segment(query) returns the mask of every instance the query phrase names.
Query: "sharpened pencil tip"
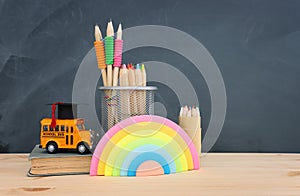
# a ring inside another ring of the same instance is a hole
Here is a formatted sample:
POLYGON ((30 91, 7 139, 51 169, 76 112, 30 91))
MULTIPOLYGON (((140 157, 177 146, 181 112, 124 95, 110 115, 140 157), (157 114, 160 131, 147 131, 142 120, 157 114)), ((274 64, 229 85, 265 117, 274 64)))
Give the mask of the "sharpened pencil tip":
POLYGON ((128 69, 132 69, 132 64, 128 64, 127 68, 128 66, 128 69))
POLYGON ((99 27, 96 23, 94 30, 95 28, 95 39, 96 41, 100 41, 102 39, 102 35, 99 27))
POLYGON ((109 21, 107 24, 107 28, 106 33, 107 36, 113 36, 114 34, 114 30, 112 22, 113 21, 109 21))
POLYGON ((121 40, 122 38, 122 27, 121 22, 118 27, 117 34, 117 39, 121 40))

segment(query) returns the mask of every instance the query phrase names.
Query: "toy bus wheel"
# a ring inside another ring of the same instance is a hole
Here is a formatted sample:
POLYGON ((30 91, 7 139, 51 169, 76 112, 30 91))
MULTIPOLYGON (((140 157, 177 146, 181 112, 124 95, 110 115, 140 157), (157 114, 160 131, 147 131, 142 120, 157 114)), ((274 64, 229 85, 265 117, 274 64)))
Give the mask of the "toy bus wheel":
POLYGON ((88 149, 86 146, 86 145, 82 142, 78 144, 77 148, 77 152, 80 154, 85 154, 90 151, 88 149))
POLYGON ((57 152, 58 150, 57 144, 54 142, 50 142, 46 145, 46 149, 48 153, 53 154, 57 152))

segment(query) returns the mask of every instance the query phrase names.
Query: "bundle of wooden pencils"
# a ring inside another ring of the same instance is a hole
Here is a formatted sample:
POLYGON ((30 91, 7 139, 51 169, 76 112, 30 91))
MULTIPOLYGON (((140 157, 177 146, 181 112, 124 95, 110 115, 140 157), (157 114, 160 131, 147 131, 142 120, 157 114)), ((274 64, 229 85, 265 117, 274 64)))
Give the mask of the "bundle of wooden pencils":
POLYGON ((130 116, 141 115, 146 114, 146 91, 138 88, 136 87, 141 87, 146 86, 146 78, 147 76, 144 64, 140 65, 141 64, 136 64, 135 66, 132 64, 128 64, 127 67, 124 63, 120 72, 120 86, 127 87, 125 86, 134 87, 130 89, 132 90, 126 90, 128 91, 129 109, 128 107, 129 115, 130 116))
POLYGON ((107 25, 106 37, 103 39, 101 31, 99 26, 95 24, 95 41, 94 43, 97 60, 98 64, 98 68, 101 70, 103 83, 104 86, 117 86, 118 82, 119 74, 119 68, 121 67, 122 59, 123 40, 122 39, 122 26, 120 23, 116 34, 116 39, 114 39, 114 30, 112 21, 109 21, 107 25), (114 67, 114 70, 111 68, 114 67))
MULTIPOLYGON (((138 64, 134 66, 133 64, 122 64, 122 51, 123 47, 122 32, 122 27, 119 23, 118 29, 116 33, 116 39, 114 39, 114 30, 112 21, 109 21, 107 25, 106 37, 103 40, 101 31, 98 25, 95 26, 95 42, 94 42, 96 57, 97 57, 98 67, 101 71, 102 78, 104 86, 109 87, 114 87, 118 86, 125 87, 133 87, 146 86, 146 72, 144 64, 140 65, 138 64)), ((107 104, 108 108, 108 129, 113 126, 117 122, 119 118, 124 119, 131 116, 146 114, 146 92, 143 90, 134 90, 134 88, 130 90, 120 90, 120 100, 116 100, 115 98, 117 95, 117 91, 111 90, 106 91, 106 96, 109 103, 107 104), (115 106, 119 104, 120 108, 115 106)))
POLYGON ((183 106, 185 107, 181 107, 179 117, 179 124, 182 129, 188 134, 195 146, 200 156, 201 152, 201 120, 200 111, 198 107, 193 107, 183 106))

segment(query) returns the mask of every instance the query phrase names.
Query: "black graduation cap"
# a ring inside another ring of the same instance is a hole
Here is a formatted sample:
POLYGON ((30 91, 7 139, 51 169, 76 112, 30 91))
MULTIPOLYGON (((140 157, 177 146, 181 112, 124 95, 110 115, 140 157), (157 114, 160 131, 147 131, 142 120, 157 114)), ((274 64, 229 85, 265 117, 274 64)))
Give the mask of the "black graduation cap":
POLYGON ((56 109, 56 106, 58 106, 57 118, 60 119, 73 119, 77 118, 77 106, 78 104, 71 103, 55 102, 57 103, 47 104, 52 106, 52 118, 51 125, 50 125, 53 129, 56 125, 56 117, 55 113, 56 109))
POLYGON ((52 116, 55 115, 56 105, 58 110, 57 113, 57 119, 73 119, 77 118, 77 108, 78 104, 73 103, 69 103, 57 102, 56 103, 48 104, 46 105, 52 105, 52 116))
POLYGON ((64 103, 62 104, 58 104, 58 119, 72 119, 77 118, 77 105, 79 104, 68 103, 64 103))

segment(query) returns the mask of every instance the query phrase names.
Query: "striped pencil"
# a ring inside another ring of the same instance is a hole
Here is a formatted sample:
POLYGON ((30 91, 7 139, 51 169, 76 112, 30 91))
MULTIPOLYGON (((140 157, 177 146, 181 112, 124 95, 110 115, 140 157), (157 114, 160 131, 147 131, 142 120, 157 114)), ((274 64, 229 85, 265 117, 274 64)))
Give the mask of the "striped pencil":
POLYGON ((102 35, 100 29, 98 25, 95 25, 95 40, 94 44, 96 56, 98 64, 98 68, 102 71, 101 72, 103 83, 104 86, 107 86, 107 80, 106 67, 105 60, 104 47, 102 39, 102 35))
POLYGON ((107 69, 107 84, 108 86, 112 86, 112 67, 114 59, 114 39, 113 34, 114 36, 114 31, 112 21, 109 21, 107 25, 107 30, 105 40, 104 38, 105 48, 106 61, 107 69))
MULTIPOLYGON (((113 66, 114 68, 113 73, 113 77, 112 86, 116 86, 118 85, 119 71, 120 66, 121 68, 122 56, 123 41, 122 38, 122 29, 121 24, 120 24, 116 34, 117 34, 116 38, 114 41, 114 53, 113 66)), ((114 107, 116 106, 111 106, 112 113, 114 117, 114 123, 117 123, 119 119, 118 112, 118 108, 114 107)), ((117 93, 115 90, 113 91, 112 92, 112 98, 116 97, 117 93)))
MULTIPOLYGON (((114 36, 114 31, 112 21, 109 21, 107 25, 106 37, 104 38, 106 63, 107 67, 107 86, 112 86, 112 69, 114 54, 114 39, 113 34, 114 36)), ((114 99, 113 95, 111 91, 108 91, 107 94, 110 100, 108 106, 108 117, 107 115, 108 120, 107 121, 108 125, 108 129, 110 129, 114 124, 115 118, 114 109, 113 109, 115 102, 114 104, 114 99)))
POLYGON ((120 66, 121 68, 122 58, 123 41, 122 38, 122 27, 120 23, 117 32, 117 36, 114 42, 114 62, 113 67, 114 65, 113 82, 113 86, 117 86, 118 83, 119 71, 120 66))

